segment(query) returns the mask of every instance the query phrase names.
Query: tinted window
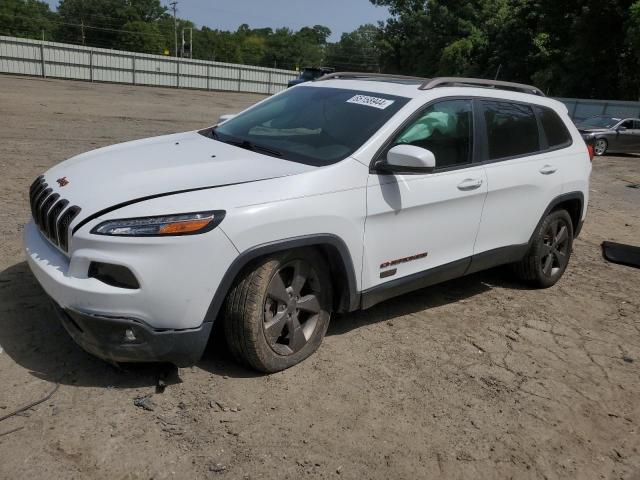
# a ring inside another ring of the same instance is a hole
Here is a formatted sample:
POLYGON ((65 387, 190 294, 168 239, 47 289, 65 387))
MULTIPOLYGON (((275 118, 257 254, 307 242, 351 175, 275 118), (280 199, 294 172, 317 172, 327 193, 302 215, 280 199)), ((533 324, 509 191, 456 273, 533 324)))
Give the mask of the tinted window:
POLYGON ((571 137, 564 123, 556 113, 551 109, 543 107, 536 107, 547 141, 549 148, 553 148, 571 143, 571 137))
POLYGON ((537 152, 540 148, 537 121, 533 111, 530 106, 505 102, 491 101, 484 101, 485 119, 488 137, 489 159, 497 159, 527 154, 537 152))
POLYGON ((395 140, 392 145, 406 144, 413 145, 430 150, 436 158, 436 166, 440 168, 471 163, 473 139, 473 119, 471 102, 467 100, 453 100, 436 103, 430 106, 420 114, 419 118, 411 123, 395 140))
POLYGON ((604 128, 610 128, 616 125, 622 119, 617 118, 602 116, 593 116, 578 123, 583 126, 587 127, 604 128))
POLYGON ((258 152, 316 166, 328 165, 347 158, 378 130, 408 102, 408 98, 364 91, 310 86, 300 86, 274 96, 215 128, 210 134, 216 140, 254 150, 258 152))
POLYGON ((640 129, 640 121, 636 120, 634 120, 633 125, 633 129, 637 130, 640 129))
POLYGON ((627 120, 620 125, 620 126, 624 127, 628 129, 633 129, 633 121, 631 120, 627 120))

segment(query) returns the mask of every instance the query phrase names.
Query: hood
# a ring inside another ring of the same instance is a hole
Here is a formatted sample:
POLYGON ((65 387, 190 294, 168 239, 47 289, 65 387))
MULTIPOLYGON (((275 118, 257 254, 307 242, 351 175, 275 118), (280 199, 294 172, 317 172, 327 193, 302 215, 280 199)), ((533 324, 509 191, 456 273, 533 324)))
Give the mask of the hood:
POLYGON ((600 133, 610 131, 611 129, 604 128, 600 128, 589 126, 578 124, 576 126, 578 129, 580 133, 600 133))
POLYGON ((45 173, 45 181, 63 198, 82 209, 79 220, 109 207, 149 197, 161 196, 168 193, 217 187, 234 184, 252 182, 302 173, 314 169, 314 167, 268 156, 216 141, 195 132, 187 132, 124 143, 103 148, 79 155, 57 165, 45 173), (57 181, 64 177, 67 183, 61 187, 57 181))

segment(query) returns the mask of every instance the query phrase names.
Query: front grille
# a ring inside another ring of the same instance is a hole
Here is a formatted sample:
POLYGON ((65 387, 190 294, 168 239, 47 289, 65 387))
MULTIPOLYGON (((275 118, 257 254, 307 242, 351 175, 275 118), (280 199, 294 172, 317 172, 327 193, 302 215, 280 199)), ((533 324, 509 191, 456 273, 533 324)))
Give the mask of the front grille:
POLYGON ((32 184, 29 191, 30 205, 33 219, 43 235, 47 237, 50 241, 61 248, 65 253, 68 249, 68 229, 74 218, 79 214, 81 209, 76 206, 69 206, 69 201, 60 197, 59 193, 52 193, 53 191, 44 180, 44 176, 39 176, 32 184))

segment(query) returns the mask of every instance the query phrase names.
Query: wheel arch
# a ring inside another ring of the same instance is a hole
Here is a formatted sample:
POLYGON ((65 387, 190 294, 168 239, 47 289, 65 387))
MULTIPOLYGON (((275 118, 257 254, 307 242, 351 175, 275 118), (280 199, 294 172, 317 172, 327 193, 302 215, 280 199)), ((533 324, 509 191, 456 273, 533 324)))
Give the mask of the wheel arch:
POLYGON ((204 322, 215 322, 227 295, 237 277, 247 266, 263 257, 280 252, 300 248, 316 248, 327 261, 334 290, 334 310, 339 311, 352 311, 359 308, 360 298, 357 288, 356 275, 352 259, 347 246, 343 240, 334 234, 318 234, 291 238, 263 244, 253 247, 243 252, 235 259, 227 270, 215 293, 211 303, 205 316, 204 322))
POLYGON ((553 199, 550 203, 541 217, 534 231, 531 236, 529 243, 530 246, 536 233, 537 232, 545 218, 553 211, 564 209, 568 212, 572 220, 572 224, 574 232, 574 238, 577 238, 580 232, 582 225, 582 220, 585 206, 584 203, 584 195, 581 191, 576 191, 563 194, 553 199))

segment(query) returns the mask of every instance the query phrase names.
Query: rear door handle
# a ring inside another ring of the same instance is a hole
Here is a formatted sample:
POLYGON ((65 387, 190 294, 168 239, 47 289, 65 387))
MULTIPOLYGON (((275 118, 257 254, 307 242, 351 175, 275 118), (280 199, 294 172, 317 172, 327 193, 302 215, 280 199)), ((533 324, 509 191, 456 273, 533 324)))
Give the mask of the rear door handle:
POLYGON ((546 165, 540 169, 540 173, 544 175, 549 175, 553 174, 557 172, 557 168, 553 166, 549 165, 546 165))
POLYGON ((456 187, 462 191, 469 191, 477 189, 481 187, 483 183, 482 179, 466 179, 456 187))

